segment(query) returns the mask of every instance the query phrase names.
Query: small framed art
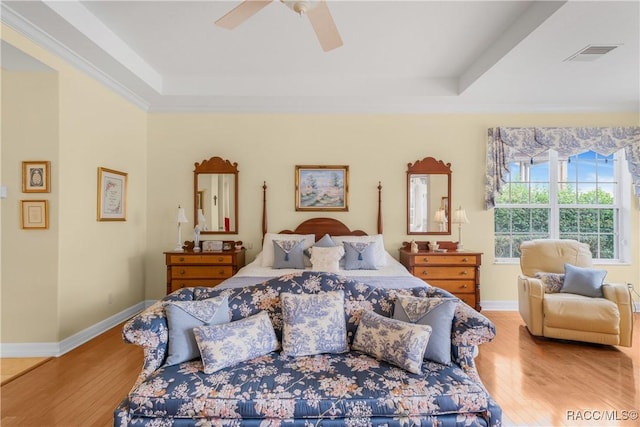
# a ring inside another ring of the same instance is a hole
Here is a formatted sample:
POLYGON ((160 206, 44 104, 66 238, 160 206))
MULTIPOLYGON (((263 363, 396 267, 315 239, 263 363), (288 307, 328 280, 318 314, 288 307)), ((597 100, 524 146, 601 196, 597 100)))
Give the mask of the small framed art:
POLYGON ((98 172, 97 217, 98 221, 126 221, 127 195, 127 173, 121 172, 115 170, 99 167, 98 172))
POLYGON ((49 229, 48 214, 48 200, 21 200, 21 229, 49 229))
POLYGON ((22 192, 27 193, 46 193, 50 192, 50 161, 22 161, 22 192))
POLYGON ((348 190, 349 166, 303 166, 297 165, 295 172, 295 207, 296 211, 348 211, 348 190))

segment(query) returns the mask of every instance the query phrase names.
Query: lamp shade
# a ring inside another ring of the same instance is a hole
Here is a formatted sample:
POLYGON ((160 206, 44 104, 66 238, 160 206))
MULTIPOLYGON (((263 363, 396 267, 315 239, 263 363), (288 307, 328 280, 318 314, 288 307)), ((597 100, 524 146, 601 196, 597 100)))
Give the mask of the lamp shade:
POLYGON ((459 207, 454 213, 452 220, 452 224, 453 223, 457 224, 470 223, 465 211, 462 207, 459 207))
POLYGON ((184 208, 181 208, 180 206, 178 207, 177 222, 180 223, 188 223, 184 208))
POLYGON ((444 210, 445 209, 439 209, 435 212, 434 217, 434 221, 438 223, 446 222, 446 214, 444 210))

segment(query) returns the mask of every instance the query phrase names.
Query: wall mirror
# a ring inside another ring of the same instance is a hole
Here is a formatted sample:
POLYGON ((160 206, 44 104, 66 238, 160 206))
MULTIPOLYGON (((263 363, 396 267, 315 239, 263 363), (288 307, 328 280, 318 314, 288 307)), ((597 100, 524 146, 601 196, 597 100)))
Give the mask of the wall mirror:
POLYGON ((407 234, 424 234, 441 235, 450 234, 450 224, 451 212, 450 208, 451 192, 451 164, 442 162, 432 157, 427 157, 414 163, 408 163, 407 178, 407 234))
POLYGON ((238 234, 238 174, 237 163, 232 163, 219 157, 213 157, 208 160, 204 160, 200 163, 195 162, 194 177, 194 224, 199 224, 202 234, 238 234))

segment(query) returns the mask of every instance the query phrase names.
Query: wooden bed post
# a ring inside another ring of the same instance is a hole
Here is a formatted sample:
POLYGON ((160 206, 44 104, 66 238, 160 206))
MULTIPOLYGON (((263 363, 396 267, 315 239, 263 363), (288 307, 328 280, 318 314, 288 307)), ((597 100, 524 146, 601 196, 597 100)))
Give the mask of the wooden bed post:
POLYGON ((383 232, 382 218, 381 207, 381 192, 382 188, 380 180, 377 189, 378 187, 378 211, 377 228, 378 234, 382 234, 383 232))
POLYGON ((263 184, 263 203, 262 224, 262 237, 264 241, 264 237, 267 232, 267 221, 266 200, 266 192, 267 188, 266 181, 264 181, 263 184))

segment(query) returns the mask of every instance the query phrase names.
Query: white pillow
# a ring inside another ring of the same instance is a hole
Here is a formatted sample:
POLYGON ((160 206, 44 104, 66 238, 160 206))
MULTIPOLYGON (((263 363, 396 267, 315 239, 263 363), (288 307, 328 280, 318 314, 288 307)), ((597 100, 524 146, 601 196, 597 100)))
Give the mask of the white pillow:
POLYGON ((304 235, 298 234, 288 234, 266 233, 264 238, 262 252, 262 260, 261 267, 273 267, 274 261, 274 253, 273 240, 305 240, 304 249, 311 247, 315 242, 315 235, 313 234, 304 235))
POLYGON ((383 237, 381 233, 376 235, 364 236, 331 236, 332 240, 336 243, 336 246, 343 246, 343 242, 351 242, 366 243, 373 242, 375 250, 375 267, 384 267, 387 263, 387 253, 384 246, 383 237))
POLYGON ((336 273, 339 273, 339 262, 345 253, 343 245, 339 246, 331 247, 319 247, 315 246, 309 249, 311 253, 311 262, 313 271, 336 273))

